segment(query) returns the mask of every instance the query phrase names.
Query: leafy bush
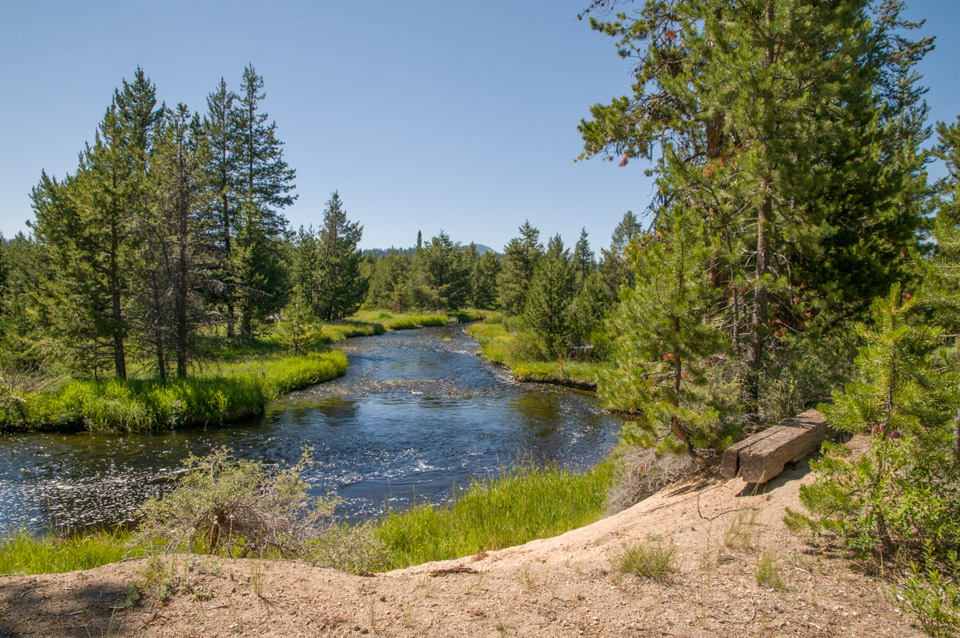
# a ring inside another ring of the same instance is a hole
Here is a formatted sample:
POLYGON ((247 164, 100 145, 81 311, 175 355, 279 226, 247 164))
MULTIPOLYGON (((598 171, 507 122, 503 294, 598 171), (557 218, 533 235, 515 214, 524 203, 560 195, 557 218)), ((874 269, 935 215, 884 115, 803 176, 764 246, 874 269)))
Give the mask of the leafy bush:
POLYGON ((960 577, 960 563, 955 549, 948 550, 946 560, 937 561, 937 552, 932 544, 926 543, 922 562, 910 561, 909 576, 903 588, 903 597, 902 608, 907 612, 915 615, 924 631, 935 637, 951 638, 958 635, 957 629, 960 625, 960 587, 957 582, 960 577), (938 563, 946 563, 942 568, 938 563))

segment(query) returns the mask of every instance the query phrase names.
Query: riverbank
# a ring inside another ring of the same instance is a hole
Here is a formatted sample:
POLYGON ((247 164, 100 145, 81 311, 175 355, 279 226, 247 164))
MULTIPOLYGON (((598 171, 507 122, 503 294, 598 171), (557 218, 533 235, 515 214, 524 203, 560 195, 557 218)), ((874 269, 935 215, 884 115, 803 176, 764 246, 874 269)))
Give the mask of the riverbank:
POLYGON ((76 432, 80 431, 145 432, 194 427, 219 426, 261 414, 267 403, 293 391, 345 375, 348 363, 341 352, 326 350, 326 346, 348 339, 428 326, 441 326, 454 321, 474 321, 482 317, 479 313, 466 312, 455 314, 393 314, 377 311, 362 311, 348 321, 318 325, 312 332, 307 353, 288 355, 290 348, 279 325, 248 344, 214 335, 199 335, 200 354, 188 378, 163 381, 150 377, 100 381, 71 379, 39 384, 50 386, 36 391, 3 385, 0 389, 0 431, 76 432))
POLYGON ((463 636, 686 636, 788 636, 921 637, 889 594, 891 583, 865 574, 843 559, 822 551, 787 530, 782 521, 786 507, 798 508, 798 489, 811 481, 806 463, 800 463, 757 493, 738 479, 725 481, 702 475, 667 488, 626 511, 562 535, 496 551, 471 552, 453 561, 435 562, 364 577, 294 561, 245 560, 175 555, 159 565, 141 559, 68 574, 0 577, 0 627, 15 636, 31 631, 40 635, 230 636, 247 633, 268 636, 312 635, 463 636), (644 560, 627 560, 659 549, 662 569, 646 570, 644 560))
MULTIPOLYGON (((552 466, 537 468, 527 466, 504 471, 500 476, 477 479, 446 506, 420 505, 406 510, 389 512, 378 521, 352 525, 333 523, 328 532, 329 539, 311 546, 300 558, 358 573, 380 572, 408 567, 430 561, 447 560, 483 551, 492 551, 537 539, 557 535, 598 520, 604 515, 607 493, 613 474, 613 461, 606 460, 580 473, 552 466)), ((145 554, 145 548, 136 544, 133 535, 123 530, 61 536, 51 535, 37 538, 21 531, 0 540, 0 574, 35 574, 64 572, 92 568, 145 554)))
POLYGON ((553 384, 593 392, 597 391, 597 382, 604 364, 599 362, 567 360, 563 361, 531 361, 522 356, 518 342, 520 336, 518 332, 509 330, 501 316, 492 320, 473 324, 465 330, 479 343, 479 354, 490 362, 509 370, 517 381, 553 384))

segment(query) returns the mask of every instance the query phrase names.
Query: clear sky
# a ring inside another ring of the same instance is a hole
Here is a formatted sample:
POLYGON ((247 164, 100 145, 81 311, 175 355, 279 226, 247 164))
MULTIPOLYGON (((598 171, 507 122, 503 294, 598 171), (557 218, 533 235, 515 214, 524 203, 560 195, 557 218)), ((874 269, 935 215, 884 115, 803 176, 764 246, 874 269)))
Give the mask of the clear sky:
MULTIPOLYGON (((78 153, 92 137, 115 88, 140 65, 157 86, 160 100, 203 111, 205 98, 222 76, 236 89, 245 64, 252 62, 265 81, 267 113, 276 121, 288 163, 297 170, 298 201, 285 212, 294 227, 319 222, 329 193, 338 188, 350 218, 365 224, 363 247, 412 246, 419 228, 427 239, 442 228, 456 241, 482 243, 500 250, 525 218, 542 230, 544 237, 559 231, 570 246, 585 225, 595 248, 607 245, 613 228, 627 209, 643 213, 653 193, 640 161, 623 168, 601 160, 573 163, 582 146, 576 126, 592 104, 629 91, 630 67, 615 54, 614 43, 575 18, 589 0, 380 1, 248 2, 187 2, 0 0, 0 195, 0 232, 9 237, 21 230, 32 216, 28 194, 43 169, 59 177, 76 169, 78 153)), ((954 119, 960 111, 957 65, 960 60, 960 0, 908 0, 910 18, 928 17, 925 33, 939 35, 937 46, 921 67, 934 119, 954 119)))

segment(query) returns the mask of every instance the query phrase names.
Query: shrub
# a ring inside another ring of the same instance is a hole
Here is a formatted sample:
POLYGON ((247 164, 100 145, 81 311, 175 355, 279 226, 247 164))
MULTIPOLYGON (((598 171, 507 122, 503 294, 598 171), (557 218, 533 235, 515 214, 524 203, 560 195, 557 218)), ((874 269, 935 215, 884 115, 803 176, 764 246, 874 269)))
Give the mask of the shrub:
POLYGON ((908 577, 904 586, 901 605, 904 611, 915 615, 924 631, 932 636, 950 638, 958 635, 957 629, 960 625, 960 587, 957 583, 960 576, 960 565, 956 550, 951 549, 947 553, 946 570, 937 565, 937 552, 929 542, 925 547, 922 562, 911 562, 908 577))
POLYGON ((917 299, 902 299, 897 285, 887 298, 877 300, 873 306, 874 329, 859 325, 857 331, 865 343, 856 359, 860 379, 834 394, 834 404, 819 406, 831 427, 848 433, 869 432, 869 445, 856 456, 845 445, 825 444, 823 458, 810 464, 816 473, 814 483, 800 487, 800 499, 809 514, 787 510, 786 523, 793 528, 808 527, 817 533, 833 534, 857 557, 882 561, 914 559, 905 591, 907 606, 939 635, 949 635, 946 625, 957 625, 957 592, 952 583, 958 575, 955 550, 960 544, 960 445, 952 418, 960 402, 957 392, 956 363, 947 352, 938 349, 938 332, 914 324, 917 299))
POLYGON ((160 545, 167 551, 199 550, 209 553, 228 553, 244 557, 253 552, 262 555, 267 551, 283 556, 301 556, 309 543, 321 537, 327 526, 323 524, 331 515, 336 504, 335 499, 320 499, 314 502, 307 498, 307 484, 300 474, 311 464, 307 450, 296 465, 272 473, 262 462, 234 458, 223 447, 204 457, 191 456, 184 463, 185 472, 181 475, 173 492, 160 500, 150 500, 142 508, 143 519, 133 544, 140 546, 160 545))
POLYGON ((658 454, 655 450, 633 446, 628 446, 618 454, 617 466, 612 483, 607 491, 605 508, 609 515, 624 510, 641 501, 663 488, 696 471, 699 467, 688 457, 670 453, 658 454))

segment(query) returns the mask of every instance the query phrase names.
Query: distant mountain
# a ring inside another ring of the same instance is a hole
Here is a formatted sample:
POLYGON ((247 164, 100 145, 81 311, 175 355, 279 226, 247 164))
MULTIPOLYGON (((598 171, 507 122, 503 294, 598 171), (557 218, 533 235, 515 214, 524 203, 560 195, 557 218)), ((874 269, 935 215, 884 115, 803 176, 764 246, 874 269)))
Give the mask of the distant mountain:
MULTIPOLYGON (((380 248, 366 249, 362 249, 361 253, 363 256, 374 255, 378 258, 381 258, 393 251, 404 253, 404 252, 412 256, 415 251, 415 247, 405 248, 400 248, 392 247, 386 249, 380 248)), ((475 244, 476 249, 480 255, 490 252, 499 255, 499 252, 483 244, 475 244)), ((467 243, 465 247, 470 246, 467 243)))

